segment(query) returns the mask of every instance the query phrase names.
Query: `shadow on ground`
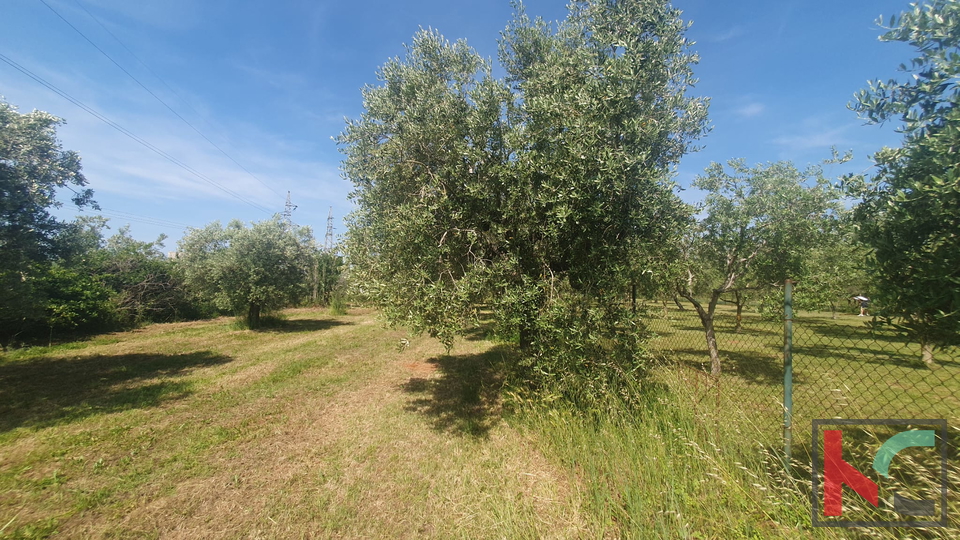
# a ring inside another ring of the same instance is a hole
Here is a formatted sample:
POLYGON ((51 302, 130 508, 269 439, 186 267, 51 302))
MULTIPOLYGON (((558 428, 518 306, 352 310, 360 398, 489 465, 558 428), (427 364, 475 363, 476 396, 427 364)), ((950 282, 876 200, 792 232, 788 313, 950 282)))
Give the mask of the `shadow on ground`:
MULTIPOLYGON (((751 383, 770 385, 783 385, 783 360, 774 354, 747 350, 743 351, 731 351, 720 349, 722 373, 726 376, 738 378, 751 383)), ((673 349, 668 352, 672 358, 680 363, 704 372, 710 372, 710 361, 706 349, 687 349, 673 349)), ((795 371, 793 380, 796 385, 805 381, 795 371)))
POLYGON ((413 397, 404 409, 422 414, 432 419, 436 430, 478 437, 486 437, 489 431, 501 418, 500 392, 503 385, 509 357, 514 353, 506 346, 497 346, 482 354, 444 356, 428 359, 427 363, 435 365, 438 369, 430 378, 412 377, 405 383, 400 388, 413 397))
POLYGON ((40 357, 22 361, 0 363, 0 433, 24 426, 41 427, 80 419, 91 415, 128 409, 153 407, 163 402, 184 397, 192 393, 192 383, 184 378, 192 369, 230 362, 230 357, 207 351, 183 354, 133 354, 84 356, 77 358, 58 358, 40 357))
POLYGON ((295 319, 291 320, 284 320, 275 325, 258 329, 259 332, 276 333, 293 333, 323 331, 337 326, 350 325, 354 323, 345 322, 329 319, 295 319))

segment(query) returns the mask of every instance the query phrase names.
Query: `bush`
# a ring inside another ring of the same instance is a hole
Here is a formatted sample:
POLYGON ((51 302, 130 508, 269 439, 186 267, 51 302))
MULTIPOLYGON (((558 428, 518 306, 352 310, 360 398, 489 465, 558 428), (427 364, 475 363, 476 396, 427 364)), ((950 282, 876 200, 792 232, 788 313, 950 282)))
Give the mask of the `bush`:
POLYGON ((330 313, 336 316, 345 315, 347 312, 347 306, 345 289, 342 287, 336 287, 332 292, 330 298, 330 313))
POLYGON ((615 300, 596 301, 575 291, 565 291, 563 295, 555 297, 537 319, 529 354, 521 357, 519 373, 529 387, 552 387, 566 398, 587 408, 593 408, 612 395, 629 402, 636 396, 635 382, 645 376, 650 366, 651 357, 643 345, 650 335, 639 316, 615 300))

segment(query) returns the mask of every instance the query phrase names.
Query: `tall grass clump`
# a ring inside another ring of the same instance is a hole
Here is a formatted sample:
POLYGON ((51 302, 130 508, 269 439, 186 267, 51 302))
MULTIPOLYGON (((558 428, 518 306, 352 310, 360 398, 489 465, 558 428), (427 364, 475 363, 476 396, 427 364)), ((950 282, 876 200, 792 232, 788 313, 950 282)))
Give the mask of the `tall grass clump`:
POLYGON ((617 538, 720 538, 833 537, 834 532, 810 527, 809 494, 783 473, 782 465, 771 450, 742 423, 740 414, 702 416, 684 391, 684 382, 661 377, 661 381, 631 382, 637 398, 629 401, 613 394, 603 405, 586 410, 556 393, 557 399, 527 400, 514 395, 520 424, 542 441, 544 453, 556 460, 561 468, 573 470, 580 481, 584 508, 593 526, 617 538))
POLYGON ((342 288, 336 288, 331 295, 329 307, 330 314, 334 316, 339 316, 347 314, 347 304, 345 292, 342 288))
MULTIPOLYGON (((540 442, 542 451, 560 467, 573 472, 581 489, 582 510, 591 521, 590 528, 618 538, 953 538, 956 533, 958 502, 953 495, 960 486, 960 471, 956 464, 956 447, 952 447, 948 472, 948 516, 951 521, 947 528, 862 528, 850 529, 813 527, 811 521, 811 467, 807 445, 796 440, 791 474, 784 467, 782 444, 778 436, 771 437, 770 426, 758 424, 751 409, 738 402, 737 394, 724 393, 717 380, 697 370, 683 370, 673 366, 655 370, 643 380, 629 379, 624 383, 636 394, 629 401, 613 393, 601 404, 589 389, 587 399, 568 399, 576 390, 545 392, 533 399, 511 392, 509 400, 516 404, 516 421, 540 442), (596 406, 586 409, 583 404, 592 401, 596 406)), ((921 500, 937 477, 913 472, 930 469, 907 459, 901 466, 908 481, 895 487, 902 494, 921 500)), ((861 511, 863 506, 855 494, 845 494, 845 509, 861 511)), ((877 519, 893 519, 892 510, 877 510, 877 519)), ((875 453, 876 444, 866 444, 865 448, 875 453)), ((860 448, 849 447, 851 454, 862 453, 860 448)))

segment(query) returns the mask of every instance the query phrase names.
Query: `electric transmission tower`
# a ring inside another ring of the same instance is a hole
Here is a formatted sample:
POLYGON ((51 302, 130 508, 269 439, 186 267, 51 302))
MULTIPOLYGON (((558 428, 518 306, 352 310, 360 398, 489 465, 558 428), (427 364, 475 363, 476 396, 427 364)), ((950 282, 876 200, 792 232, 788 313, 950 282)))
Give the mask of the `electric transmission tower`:
POLYGON ((332 212, 332 207, 331 205, 327 220, 327 225, 324 246, 325 251, 329 252, 333 250, 334 246, 334 225, 333 227, 334 220, 332 212))
POLYGON ((292 215, 293 211, 298 207, 292 204, 290 191, 288 191, 287 194, 283 212, 282 215, 283 219, 288 226, 292 223, 292 215))

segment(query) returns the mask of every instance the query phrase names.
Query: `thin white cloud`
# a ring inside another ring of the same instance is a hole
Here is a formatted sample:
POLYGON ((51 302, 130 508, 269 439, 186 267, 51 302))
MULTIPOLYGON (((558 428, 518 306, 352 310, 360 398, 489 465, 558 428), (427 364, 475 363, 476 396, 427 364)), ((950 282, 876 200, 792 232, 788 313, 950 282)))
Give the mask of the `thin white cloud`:
MULTIPOLYGON (((349 183, 339 178, 337 158, 328 163, 317 159, 317 142, 292 139, 235 121, 224 122, 223 130, 230 134, 229 142, 211 132, 208 136, 256 177, 249 174, 149 97, 130 99, 140 94, 107 88, 90 94, 83 90, 91 87, 85 77, 71 78, 70 74, 46 72, 38 69, 39 74, 142 139, 243 198, 277 212, 283 208, 283 197, 288 189, 298 198, 334 202, 344 201, 350 190, 349 183)), ((57 130, 65 149, 76 150, 81 156, 85 174, 96 193, 112 193, 139 200, 224 201, 245 205, 236 198, 136 142, 58 96, 25 78, 4 78, 0 91, 12 104, 21 106, 21 113, 35 108, 49 111, 65 118, 68 122, 57 130)))
POLYGON ((764 112, 766 108, 762 103, 752 102, 736 109, 736 114, 741 118, 752 118, 758 116, 764 112))
POLYGON ((778 136, 773 139, 774 143, 780 146, 788 153, 799 153, 816 149, 828 149, 835 146, 839 148, 848 148, 857 143, 848 136, 850 125, 830 126, 822 122, 813 119, 809 119, 789 133, 778 136))
POLYGON ((706 42, 720 43, 732 40, 745 34, 746 30, 744 26, 740 25, 736 25, 731 27, 724 32, 718 34, 708 35, 702 40, 706 42))
POLYGON ((263 84, 288 92, 295 90, 307 88, 309 85, 307 78, 304 74, 295 72, 261 67, 238 61, 233 63, 234 67, 248 75, 254 81, 263 84))

